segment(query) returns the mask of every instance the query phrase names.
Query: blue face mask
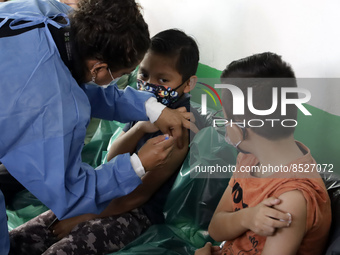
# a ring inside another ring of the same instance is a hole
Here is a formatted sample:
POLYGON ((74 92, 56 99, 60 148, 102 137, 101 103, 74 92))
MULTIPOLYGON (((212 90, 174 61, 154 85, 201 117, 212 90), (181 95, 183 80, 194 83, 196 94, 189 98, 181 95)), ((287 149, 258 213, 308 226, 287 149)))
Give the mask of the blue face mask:
POLYGON ((156 97, 157 101, 163 104, 163 105, 170 106, 172 105, 178 100, 179 96, 178 92, 176 90, 184 84, 184 82, 175 88, 173 90, 171 87, 167 86, 157 85, 145 82, 145 81, 138 79, 137 82, 137 89, 143 91, 147 91, 154 94, 156 97))
MULTIPOLYGON (((103 88, 106 88, 112 85, 114 85, 120 80, 121 76, 116 78, 114 78, 110 69, 111 68, 107 68, 108 71, 112 79, 113 80, 109 83, 105 85, 100 85, 96 84, 96 77, 94 76, 92 76, 92 82, 89 82, 89 84, 97 85, 103 88)), ((95 63, 91 70, 93 70, 97 65, 102 63, 103 62, 98 62, 96 63, 95 63)))

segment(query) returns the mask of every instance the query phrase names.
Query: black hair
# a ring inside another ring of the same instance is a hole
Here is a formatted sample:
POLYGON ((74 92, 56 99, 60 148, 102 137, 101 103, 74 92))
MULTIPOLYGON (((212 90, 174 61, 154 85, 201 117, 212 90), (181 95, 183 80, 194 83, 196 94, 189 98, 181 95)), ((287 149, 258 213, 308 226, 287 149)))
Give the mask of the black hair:
POLYGON ((193 75, 195 75, 197 70, 199 59, 199 52, 197 44, 193 38, 185 34, 184 32, 177 29, 170 29, 161 32, 157 34, 151 38, 151 45, 150 50, 155 53, 158 54, 171 57, 177 57, 177 61, 175 67, 178 73, 182 75, 182 83, 189 79, 193 75))
MULTIPOLYGON (((296 121, 297 117, 297 106, 288 104, 286 110, 286 115, 282 117, 281 110, 281 88, 286 87, 297 87, 297 85, 294 72, 290 65, 282 60, 281 56, 270 52, 257 54, 238 60, 231 62, 223 71, 221 77, 221 82, 225 84, 231 84, 235 85, 242 90, 244 97, 244 115, 233 115, 233 98, 229 89, 222 89, 222 95, 223 107, 229 119, 240 121, 254 119, 259 119, 263 121, 264 125, 260 127, 250 127, 255 133, 270 140, 274 140, 287 137, 294 133, 295 127, 285 127, 280 124, 283 119, 291 119, 296 121), (253 91, 252 96, 254 108, 258 110, 266 110, 271 108, 272 104, 272 94, 273 88, 277 88, 278 92, 278 102, 276 110, 272 114, 264 116, 255 115, 248 109, 247 100, 248 102, 247 89, 251 87, 253 91), (265 119, 273 119, 281 121, 274 124, 270 121, 265 121, 265 119)), ((286 98, 298 98, 297 93, 289 93, 286 98)))
POLYGON ((86 70, 85 63, 86 60, 95 59, 107 63, 109 68, 113 71, 117 71, 120 69, 132 67, 142 60, 150 45, 150 37, 147 24, 145 22, 140 11, 140 6, 133 0, 81 0, 78 4, 79 8, 70 15, 71 27, 71 34, 73 38, 74 48, 81 61, 82 67, 82 79, 84 79, 86 70))

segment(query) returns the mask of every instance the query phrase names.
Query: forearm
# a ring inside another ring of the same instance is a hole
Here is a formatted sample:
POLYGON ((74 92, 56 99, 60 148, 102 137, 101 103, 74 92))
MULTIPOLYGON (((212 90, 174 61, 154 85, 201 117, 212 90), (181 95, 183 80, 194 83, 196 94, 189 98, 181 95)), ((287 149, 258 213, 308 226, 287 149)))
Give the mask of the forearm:
POLYGON ((115 199, 110 202, 110 203, 103 212, 96 216, 96 217, 101 218, 103 218, 122 214, 126 212, 128 212, 143 205, 148 199, 149 198, 145 198, 136 196, 127 195, 127 196, 115 199))
POLYGON ((249 208, 245 208, 235 212, 230 212, 222 211, 215 213, 210 223, 209 228, 209 233, 212 238, 216 241, 221 242, 227 240, 232 240, 236 238, 241 235, 249 229, 247 226, 247 221, 249 212, 249 208))
POLYGON ((121 214, 132 210, 141 206, 149 200, 152 195, 156 193, 159 188, 166 182, 181 165, 187 153, 188 147, 188 141, 185 147, 181 149, 174 149, 170 157, 169 163, 167 165, 158 167, 157 172, 148 172, 142 179, 142 184, 137 187, 134 191, 127 195, 123 197, 117 198, 111 201, 104 211, 96 217, 107 217, 121 214))
POLYGON ((92 214, 94 213, 84 214, 74 218, 78 219, 77 225, 81 222, 97 218, 103 218, 122 214, 130 211, 136 208, 141 206, 148 201, 150 197, 153 193, 145 192, 145 188, 142 183, 134 190, 130 193, 124 196, 113 199, 103 211, 99 214, 92 214))
POLYGON ((115 86, 109 86, 108 88, 104 89, 99 86, 85 84, 81 86, 88 98, 91 105, 91 115, 97 118, 109 120, 116 120, 125 123, 132 121, 141 120, 148 120, 148 116, 146 114, 145 103, 153 94, 146 92, 138 91, 128 86, 125 90, 120 90, 115 86))
POLYGON ((109 161, 116 156, 120 154, 128 153, 132 154, 134 152, 138 142, 145 134, 145 133, 140 127, 137 122, 137 124, 132 127, 128 132, 124 133, 115 140, 112 144, 109 151, 107 156, 107 160, 109 161))

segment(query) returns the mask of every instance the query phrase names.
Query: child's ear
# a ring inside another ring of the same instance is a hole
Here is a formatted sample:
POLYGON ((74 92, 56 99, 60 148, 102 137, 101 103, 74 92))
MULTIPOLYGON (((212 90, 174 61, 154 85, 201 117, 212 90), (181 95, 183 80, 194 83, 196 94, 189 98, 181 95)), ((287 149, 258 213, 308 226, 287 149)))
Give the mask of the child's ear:
POLYGON ((188 79, 186 83, 187 83, 184 90, 184 93, 187 93, 194 89, 196 85, 198 79, 197 76, 194 75, 192 76, 188 79))

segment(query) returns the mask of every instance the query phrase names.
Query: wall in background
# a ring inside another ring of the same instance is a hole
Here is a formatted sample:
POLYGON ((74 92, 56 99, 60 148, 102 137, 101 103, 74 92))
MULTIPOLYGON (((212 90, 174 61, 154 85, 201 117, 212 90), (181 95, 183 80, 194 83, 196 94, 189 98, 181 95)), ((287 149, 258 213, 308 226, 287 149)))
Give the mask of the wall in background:
MULTIPOLYGON (((338 26, 340 22, 340 1, 336 0, 321 1, 317 0, 260 0, 256 1, 244 0, 214 0, 208 1, 186 0, 138 0, 143 7, 145 20, 149 25, 151 36, 162 30, 170 28, 179 28, 197 39, 201 53, 200 62, 218 70, 223 70, 227 64, 233 60, 248 56, 252 54, 268 51, 274 52, 280 55, 293 66, 297 77, 302 78, 340 78, 340 31, 338 26)), ((340 102, 337 98, 340 93, 340 87, 329 81, 308 86, 312 94, 311 105, 326 110, 330 113, 340 116, 340 102)))
MULTIPOLYGON (((200 49, 200 65, 198 71, 199 77, 218 77, 227 64, 236 59, 242 58, 253 54, 268 51, 274 52, 282 56, 284 60, 291 64, 298 78, 318 78, 298 84, 310 90, 312 97, 308 106, 313 116, 309 117, 299 114, 299 124, 297 128, 295 138, 305 143, 311 150, 313 155, 319 163, 334 163, 336 167, 335 172, 340 173, 340 159, 338 155, 340 151, 340 96, 340 14, 340 0, 328 0, 324 1, 316 0, 259 0, 255 1, 245 0, 212 0, 208 1, 186 0, 138 0, 144 9, 144 18, 149 25, 151 36, 163 30, 171 28, 179 28, 196 39, 200 49)), ((202 91, 199 84, 193 93, 195 98, 199 98, 202 91)), ((210 101, 210 105, 214 106, 214 102, 210 101)))

